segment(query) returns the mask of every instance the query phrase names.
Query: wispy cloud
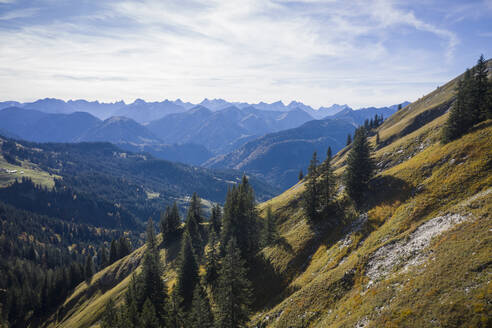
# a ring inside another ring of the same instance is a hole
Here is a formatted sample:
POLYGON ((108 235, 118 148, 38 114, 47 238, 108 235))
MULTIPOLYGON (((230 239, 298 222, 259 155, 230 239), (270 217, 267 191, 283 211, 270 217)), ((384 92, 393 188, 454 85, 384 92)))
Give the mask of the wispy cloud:
POLYGON ((196 101, 204 97, 221 97, 242 101, 302 100, 317 106, 340 102, 363 106, 397 103, 404 99, 413 99, 455 74, 444 67, 443 56, 448 66, 453 63, 460 44, 460 35, 435 17, 422 14, 418 6, 408 7, 405 3, 387 0, 362 1, 308 0, 212 0, 207 2, 190 0, 156 0, 128 1, 95 2, 77 9, 79 2, 73 2, 73 8, 65 3, 51 2, 41 9, 17 7, 0 15, 0 20, 16 21, 16 29, 0 25, 0 69, 13 68, 17 73, 13 84, 6 75, 0 75, 0 98, 23 98, 28 88, 32 97, 52 96, 108 100, 124 98, 128 101, 138 97, 150 99, 179 98, 196 101), (26 24, 21 18, 34 17, 26 24))
MULTIPOLYGON (((15 19, 31 17, 35 15, 39 10, 38 8, 28 8, 24 9, 20 9, 8 11, 2 14, 0 14, 0 20, 11 20, 15 19)), ((6 3, 8 2, 3 2, 6 3)))

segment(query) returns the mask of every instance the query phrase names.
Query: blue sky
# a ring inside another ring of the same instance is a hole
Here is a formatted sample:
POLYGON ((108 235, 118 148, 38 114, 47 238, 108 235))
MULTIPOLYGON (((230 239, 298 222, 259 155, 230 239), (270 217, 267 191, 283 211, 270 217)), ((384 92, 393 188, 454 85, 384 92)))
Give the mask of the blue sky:
POLYGON ((482 52, 489 59, 492 55, 492 0, 462 1, 415 0, 411 1, 369 0, 360 1, 312 0, 221 0, 217 1, 171 0, 124 1, 0 0, 0 100, 28 101, 48 97, 107 101, 143 99, 148 100, 177 99, 198 102, 204 98, 224 98, 231 101, 266 102, 298 100, 315 107, 337 103, 347 103, 353 107, 390 105, 406 100, 415 100, 473 65, 482 52))

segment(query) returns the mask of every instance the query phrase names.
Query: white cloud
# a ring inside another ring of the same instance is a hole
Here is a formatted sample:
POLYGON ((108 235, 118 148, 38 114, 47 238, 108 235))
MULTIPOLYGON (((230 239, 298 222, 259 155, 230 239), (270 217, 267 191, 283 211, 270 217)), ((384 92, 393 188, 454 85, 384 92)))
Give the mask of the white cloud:
MULTIPOLYGON (((26 8, 28 9, 24 9, 12 10, 2 14, 0 14, 0 20, 11 20, 21 18, 25 18, 34 16, 38 11, 40 9, 36 8, 26 8)), ((8 2, 3 2, 6 3, 8 2)))
POLYGON ((402 27, 431 34, 437 39, 447 41, 442 51, 451 61, 458 39, 454 33, 421 20, 411 11, 400 9, 390 1, 309 1, 286 1, 238 0, 201 2, 187 0, 103 2, 102 9, 83 17, 59 18, 48 24, 26 26, 18 30, 0 30, 0 98, 26 98, 25 90, 30 90, 29 97, 56 96, 70 98, 84 98, 105 100, 143 98, 149 99, 176 98, 197 101, 204 97, 221 97, 242 101, 301 100, 316 106, 327 105, 333 102, 349 103, 354 106, 385 105, 420 96, 432 85, 447 78, 439 65, 427 65, 431 60, 440 56, 418 47, 410 46, 403 49, 389 49, 388 44, 396 30, 402 27), (1 69, 14 68, 16 75, 1 75, 1 69))

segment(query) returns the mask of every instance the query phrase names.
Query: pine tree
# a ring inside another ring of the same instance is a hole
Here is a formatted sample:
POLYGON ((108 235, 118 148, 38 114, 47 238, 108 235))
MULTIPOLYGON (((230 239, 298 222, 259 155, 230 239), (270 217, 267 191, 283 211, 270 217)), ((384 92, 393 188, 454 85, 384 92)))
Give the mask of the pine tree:
POLYGON ((379 132, 377 132, 376 137, 376 145, 379 145, 380 143, 380 139, 379 132))
POLYGON ((173 292, 173 296, 177 302, 180 310, 187 313, 190 308, 194 290, 199 281, 198 268, 190 236, 188 231, 185 231, 182 241, 180 255, 179 255, 177 275, 177 281, 173 292))
POLYGON ((163 325, 160 325, 158 316, 155 308, 154 305, 150 299, 146 299, 144 303, 140 317, 140 327, 145 328, 159 328, 163 325))
POLYGON ((487 102, 487 97, 489 82, 487 76, 487 68, 485 60, 483 54, 478 58, 477 64, 474 68, 474 76, 472 98, 473 99, 471 105, 472 110, 473 124, 474 124, 483 120, 487 118, 487 112, 491 110, 490 108, 486 108, 487 102))
POLYGON ((119 320, 118 316, 118 312, 112 299, 110 299, 106 304, 105 309, 102 316, 101 328, 111 328, 118 327, 119 320))
POLYGON ((249 306, 252 298, 250 282, 246 279, 246 273, 245 262, 242 258, 236 242, 233 237, 227 245, 220 272, 217 294, 217 327, 224 328, 230 328, 241 327, 249 320, 249 306))
POLYGON ((306 214, 309 220, 315 220, 317 217, 317 212, 319 205, 319 187, 317 181, 318 175, 319 177, 317 155, 314 151, 308 170, 307 180, 305 183, 305 190, 302 197, 303 199, 303 207, 306 214))
POLYGON ((402 109, 402 104, 399 104, 397 109, 398 111, 402 109))
POLYGON ((181 220, 176 202, 175 201, 172 207, 167 207, 164 213, 161 212, 160 229, 161 234, 162 232, 163 240, 164 244, 169 245, 169 242, 176 240, 178 236, 179 229, 181 224, 181 220))
POLYGON ((216 285, 218 277, 219 269, 219 252, 217 246, 217 235, 213 229, 210 233, 209 242, 209 250, 207 254, 206 271, 205 279, 206 283, 212 287, 212 290, 215 290, 216 285))
POLYGON ((125 322, 128 328, 136 328, 140 326, 139 306, 142 307, 143 305, 143 295, 141 289, 141 279, 138 279, 134 272, 133 273, 128 287, 125 296, 125 305, 124 312, 125 322))
POLYGON ((200 255, 202 251, 203 243, 202 229, 201 225, 202 221, 201 208, 201 200, 195 192, 191 199, 187 214, 185 229, 188 233, 191 239, 194 251, 196 255, 200 255))
POLYGON ((327 211, 331 205, 334 193, 335 180, 331 166, 331 148, 329 148, 327 153, 327 157, 320 167, 320 177, 318 182, 319 186, 317 188, 319 195, 319 200, 320 206, 323 212, 327 211))
POLYGON ((119 238, 117 245, 117 258, 120 259, 126 256, 131 253, 131 246, 129 240, 125 237, 123 236, 119 238))
POLYGON ((92 256, 89 254, 88 254, 85 262, 84 269, 85 279, 87 283, 90 283, 92 279, 94 272, 94 268, 92 256))
POLYGON ((100 265, 101 269, 105 268, 109 264, 109 260, 106 248, 103 245, 100 251, 100 265))
POLYGON ((111 264, 118 260, 118 251, 117 240, 113 240, 111 241, 110 250, 110 260, 109 258, 110 264, 111 264))
POLYGON ((356 130, 353 143, 347 159, 347 166, 344 179, 347 193, 354 201, 358 207, 362 204, 362 198, 368 187, 369 180, 371 179, 373 172, 373 165, 371 157, 371 149, 367 139, 367 134, 365 129, 362 127, 356 130))
POLYGON ((231 238, 235 238, 245 259, 248 260, 254 257, 258 248, 257 217, 256 206, 254 192, 246 176, 243 176, 241 183, 229 190, 226 196, 226 201, 224 205, 223 220, 221 234, 221 252, 223 253, 228 242, 231 238))
POLYGON ((351 134, 348 134, 346 144, 346 146, 350 145, 352 143, 352 139, 351 134))
POLYGON ((467 126, 466 107, 466 95, 465 86, 467 77, 471 76, 470 75, 468 70, 464 80, 460 80, 456 90, 457 94, 455 103, 453 105, 450 110, 449 116, 445 126, 443 130, 442 140, 444 143, 449 142, 457 138, 463 134, 467 130, 467 126))
POLYGON ((210 227, 216 234, 220 233, 222 217, 222 212, 221 208, 219 204, 215 204, 212 208, 212 210, 210 220, 210 227))
POLYGON ((274 243, 278 241, 279 237, 279 235, 277 229, 276 221, 271 209, 271 207, 267 207, 266 217, 264 221, 262 235, 262 241, 261 243, 263 247, 265 247, 274 243))
POLYGON ((160 324, 165 325, 167 318, 166 307, 167 309, 167 289, 161 276, 162 274, 162 267, 154 227, 153 221, 150 219, 147 225, 147 236, 145 253, 144 255, 142 269, 142 299, 148 300, 152 305, 160 324))
POLYGON ((201 284, 197 284, 194 291, 193 296, 191 307, 191 311, 188 322, 189 322, 189 327, 196 328, 209 328, 213 327, 214 319, 212 313, 208 296, 201 284))

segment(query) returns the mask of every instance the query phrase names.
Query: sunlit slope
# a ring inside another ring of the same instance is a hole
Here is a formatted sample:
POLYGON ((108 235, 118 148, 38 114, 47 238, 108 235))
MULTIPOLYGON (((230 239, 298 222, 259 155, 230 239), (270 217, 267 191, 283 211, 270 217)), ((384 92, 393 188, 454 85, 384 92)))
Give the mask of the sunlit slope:
MULTIPOLYGON (((126 290, 131 280, 132 273, 138 274, 141 270, 141 261, 143 257, 145 245, 125 257, 117 261, 111 265, 96 273, 89 284, 85 282, 81 283, 67 299, 57 312, 45 326, 47 327, 74 328, 99 327, 99 322, 107 302, 111 299, 118 304, 122 304, 126 290)), ((161 259, 164 264, 164 278, 168 285, 173 285, 175 277, 175 259, 177 255, 179 246, 179 242, 175 242, 168 248, 161 248, 161 259)), ((158 242, 162 240, 161 235, 158 235, 158 242)))

